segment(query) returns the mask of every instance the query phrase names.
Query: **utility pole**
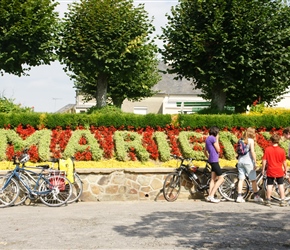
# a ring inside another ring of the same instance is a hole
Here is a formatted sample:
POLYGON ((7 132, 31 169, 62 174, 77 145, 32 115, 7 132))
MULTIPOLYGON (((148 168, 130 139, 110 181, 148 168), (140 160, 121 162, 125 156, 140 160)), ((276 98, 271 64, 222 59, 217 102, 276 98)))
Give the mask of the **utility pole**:
POLYGON ((61 100, 63 98, 52 98, 54 101, 54 111, 56 111, 56 102, 57 100, 61 100))

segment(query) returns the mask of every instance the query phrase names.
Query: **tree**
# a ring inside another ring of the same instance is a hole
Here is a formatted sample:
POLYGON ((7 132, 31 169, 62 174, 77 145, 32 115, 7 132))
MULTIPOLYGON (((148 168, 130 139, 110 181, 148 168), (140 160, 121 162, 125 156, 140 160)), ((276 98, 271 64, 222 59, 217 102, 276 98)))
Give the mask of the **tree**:
POLYGON ((60 48, 58 52, 62 63, 66 65, 65 70, 70 71, 71 78, 75 80, 75 88, 87 96, 88 99, 95 97, 98 108, 105 106, 110 96, 116 106, 120 106, 125 98, 137 100, 152 95, 151 87, 157 83, 160 78, 157 68, 157 46, 149 39, 149 35, 155 30, 149 19, 143 5, 134 6, 132 0, 83 0, 79 3, 72 3, 69 7, 69 12, 65 14, 60 35, 60 48))
POLYGON ((34 108, 26 107, 21 107, 21 105, 19 104, 15 104, 14 102, 15 100, 10 98, 6 98, 4 95, 1 95, 0 98, 0 113, 14 113, 12 114, 19 113, 25 113, 34 112, 34 108))
POLYGON ((180 78, 193 79, 196 88, 201 89, 203 98, 211 101, 213 107, 222 110, 225 105, 234 106, 237 112, 242 112, 246 110, 247 105, 251 105, 256 99, 269 104, 276 102, 289 86, 290 71, 288 70, 290 65, 290 38, 289 34, 290 22, 290 8, 280 1, 233 0, 229 1, 217 0, 202 1, 198 0, 182 0, 179 5, 172 9, 172 15, 167 15, 168 22, 161 36, 165 43, 164 48, 161 52, 164 59, 172 67, 170 73, 176 73, 180 78))
POLYGON ((55 47, 54 39, 58 25, 58 13, 54 11, 56 3, 52 3, 52 0, 12 0, 0 0, 0 71, 2 75, 4 72, 20 76, 24 74, 33 66, 37 66, 43 64, 48 64, 56 58, 54 53, 55 47))

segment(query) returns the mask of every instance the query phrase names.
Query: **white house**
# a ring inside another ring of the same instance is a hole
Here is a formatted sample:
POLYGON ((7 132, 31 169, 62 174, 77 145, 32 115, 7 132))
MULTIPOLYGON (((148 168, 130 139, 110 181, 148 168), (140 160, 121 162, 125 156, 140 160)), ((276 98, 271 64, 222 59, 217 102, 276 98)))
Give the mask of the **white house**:
MULTIPOLYGON (((191 82, 184 79, 180 80, 176 80, 172 79, 177 75, 171 74, 165 74, 161 73, 162 79, 152 89, 158 93, 153 96, 134 103, 125 99, 121 107, 122 111, 138 114, 146 114, 150 113, 165 114, 194 113, 201 109, 208 107, 211 103, 198 96, 201 92, 200 90, 194 90, 191 82)), ((80 113, 85 112, 96 103, 94 99, 87 102, 83 101, 83 96, 76 93, 76 105, 69 105, 56 112, 59 113, 80 113)), ((290 90, 278 104, 277 107, 290 108, 290 90)), ((159 69, 165 73, 167 66, 163 63, 159 63, 159 69)))

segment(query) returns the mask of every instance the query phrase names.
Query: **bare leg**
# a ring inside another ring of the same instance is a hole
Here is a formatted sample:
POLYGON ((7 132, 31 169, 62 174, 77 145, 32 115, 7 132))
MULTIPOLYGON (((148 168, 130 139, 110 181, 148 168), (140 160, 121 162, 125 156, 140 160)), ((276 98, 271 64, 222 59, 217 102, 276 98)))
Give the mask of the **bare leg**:
POLYGON ((271 198, 271 197, 273 185, 267 185, 267 192, 266 197, 269 201, 271 198))
POLYGON ((278 185, 279 191, 280 193, 280 197, 282 200, 285 199, 284 184, 280 184, 282 185, 278 185))
POLYGON ((252 186, 254 193, 258 192, 258 189, 256 180, 252 180, 254 181, 250 181, 252 182, 252 186))
POLYGON ((216 178, 217 177, 215 172, 211 172, 211 178, 209 188, 209 196, 211 196, 212 191, 215 184, 216 178))
POLYGON ((241 195, 243 187, 243 183, 244 179, 240 180, 239 178, 238 185, 238 190, 237 190, 239 195, 240 193, 241 195))
POLYGON ((224 180, 224 179, 223 175, 219 176, 218 177, 218 178, 216 182, 215 182, 213 187, 210 191, 209 196, 214 197, 215 194, 218 188, 222 183, 224 180))

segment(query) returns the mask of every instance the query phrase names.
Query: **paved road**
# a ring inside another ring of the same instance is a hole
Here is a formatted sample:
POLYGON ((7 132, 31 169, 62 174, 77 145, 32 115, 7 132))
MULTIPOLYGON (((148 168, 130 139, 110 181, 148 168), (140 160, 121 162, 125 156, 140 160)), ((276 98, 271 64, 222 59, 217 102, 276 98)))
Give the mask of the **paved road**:
POLYGON ((46 207, 41 204, 0 209, 1 226, 0 241, 0 249, 177 249, 276 249, 290 249, 290 243, 290 219, 289 207, 280 207, 274 204, 271 208, 252 202, 248 202, 241 204, 230 202, 222 202, 218 204, 209 203, 199 200, 200 201, 152 202, 147 201, 141 202, 84 202, 72 204, 65 207, 54 208, 46 207))

